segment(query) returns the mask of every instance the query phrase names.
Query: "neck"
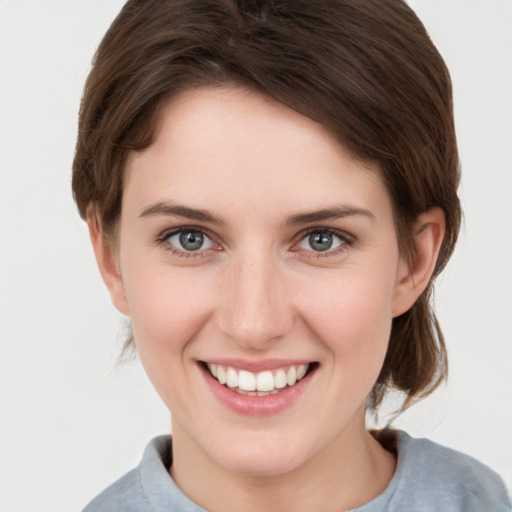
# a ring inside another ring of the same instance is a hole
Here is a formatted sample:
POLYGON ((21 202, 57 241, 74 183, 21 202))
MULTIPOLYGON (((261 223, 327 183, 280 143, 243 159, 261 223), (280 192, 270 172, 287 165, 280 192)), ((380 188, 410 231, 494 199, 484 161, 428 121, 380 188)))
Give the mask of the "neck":
POLYGON ((173 424, 173 464, 170 471, 173 478, 182 491, 200 506, 212 512, 254 512, 263 510, 304 512, 314 510, 346 510, 358 507, 370 501, 384 491, 394 474, 396 463, 395 457, 385 449, 364 429, 364 414, 361 428, 349 427, 320 453, 287 473, 269 476, 240 474, 222 467, 209 457, 177 424, 173 424))

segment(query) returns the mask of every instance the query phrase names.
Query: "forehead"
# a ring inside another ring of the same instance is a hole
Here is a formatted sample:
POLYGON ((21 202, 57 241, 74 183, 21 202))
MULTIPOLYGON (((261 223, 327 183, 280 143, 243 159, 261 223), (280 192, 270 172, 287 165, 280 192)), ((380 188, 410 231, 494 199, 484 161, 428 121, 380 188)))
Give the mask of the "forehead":
POLYGON ((168 102, 160 113, 160 119, 153 144, 144 151, 130 155, 125 176, 125 194, 138 201, 139 207, 158 200, 187 200, 192 206, 203 207, 206 201, 214 208, 224 209, 229 204, 253 205, 275 210, 278 205, 283 209, 296 210, 328 204, 336 205, 342 202, 359 203, 379 203, 381 207, 389 208, 389 199, 376 165, 363 164, 352 156, 322 125, 278 102, 261 94, 244 88, 201 88, 185 91, 168 102))

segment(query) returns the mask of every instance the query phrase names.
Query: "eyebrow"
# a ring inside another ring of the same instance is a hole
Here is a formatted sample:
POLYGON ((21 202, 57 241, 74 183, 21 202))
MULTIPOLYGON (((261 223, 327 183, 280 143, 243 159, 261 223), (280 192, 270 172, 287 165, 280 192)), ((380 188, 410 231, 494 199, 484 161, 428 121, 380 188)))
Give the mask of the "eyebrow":
POLYGON ((353 216, 361 216, 366 217, 373 221, 376 219, 375 215, 369 210, 361 208, 349 206, 341 206, 339 207, 335 207, 318 210, 310 212, 296 214, 291 216, 286 219, 286 224, 293 225, 297 225, 328 220, 338 219, 353 216))
POLYGON ((174 216, 183 217, 192 220, 218 225, 224 225, 225 221, 220 217, 212 214, 204 210, 181 205, 179 205, 163 202, 157 202, 143 209, 139 216, 140 217, 163 216, 174 216))
MULTIPOLYGON (((227 224, 222 217, 212 214, 205 210, 191 207, 163 202, 157 202, 141 210, 139 217, 164 216, 176 216, 220 226, 227 224)), ((361 208, 349 206, 342 206, 340 207, 334 207, 303 213, 292 215, 286 218, 285 224, 290 225, 297 225, 342 218, 352 216, 362 216, 374 221, 376 216, 368 210, 361 208)))

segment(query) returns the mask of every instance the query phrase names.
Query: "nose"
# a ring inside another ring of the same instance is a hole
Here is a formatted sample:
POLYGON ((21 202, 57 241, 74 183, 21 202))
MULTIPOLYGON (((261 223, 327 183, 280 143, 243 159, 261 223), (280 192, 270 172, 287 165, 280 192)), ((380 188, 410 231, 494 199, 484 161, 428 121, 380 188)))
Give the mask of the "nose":
POLYGON ((269 254, 263 254, 259 256, 242 256, 231 262, 230 267, 226 272, 222 293, 223 297, 222 306, 218 312, 218 320, 221 331, 233 339, 242 347, 257 350, 265 350, 270 345, 287 334, 290 330, 293 323, 293 309, 291 305, 289 293, 287 297, 285 280, 279 262, 269 254))

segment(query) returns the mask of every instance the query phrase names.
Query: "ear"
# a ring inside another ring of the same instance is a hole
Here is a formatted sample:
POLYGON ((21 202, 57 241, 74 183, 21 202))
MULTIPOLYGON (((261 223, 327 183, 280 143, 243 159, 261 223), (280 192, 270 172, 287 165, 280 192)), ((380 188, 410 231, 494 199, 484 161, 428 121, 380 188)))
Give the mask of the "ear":
POLYGON ((392 311, 393 317, 397 317, 411 308, 416 300, 427 287, 434 271, 438 255, 441 248, 445 232, 445 216, 443 210, 437 206, 420 215, 416 224, 414 238, 415 244, 412 261, 408 262, 402 259, 396 285, 392 311))
POLYGON ((129 316, 130 314, 121 273, 119 267, 118 251, 115 243, 106 239, 99 214, 96 208, 92 206, 87 209, 87 221, 90 237, 99 269, 104 282, 110 294, 114 306, 124 315, 129 316))

